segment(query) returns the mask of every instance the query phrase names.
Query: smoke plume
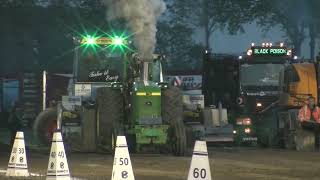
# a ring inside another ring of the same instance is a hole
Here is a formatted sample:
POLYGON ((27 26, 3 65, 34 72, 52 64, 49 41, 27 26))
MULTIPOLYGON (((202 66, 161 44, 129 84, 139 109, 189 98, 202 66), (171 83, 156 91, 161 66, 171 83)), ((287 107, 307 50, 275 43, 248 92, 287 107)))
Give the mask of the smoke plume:
POLYGON ((134 34, 134 44, 143 58, 151 58, 155 48, 156 40, 156 34, 157 30, 156 28, 157 20, 164 11, 165 11, 166 7, 164 0, 105 0, 105 4, 107 8, 107 20, 112 20, 118 18, 124 18, 126 21, 128 26, 134 34))

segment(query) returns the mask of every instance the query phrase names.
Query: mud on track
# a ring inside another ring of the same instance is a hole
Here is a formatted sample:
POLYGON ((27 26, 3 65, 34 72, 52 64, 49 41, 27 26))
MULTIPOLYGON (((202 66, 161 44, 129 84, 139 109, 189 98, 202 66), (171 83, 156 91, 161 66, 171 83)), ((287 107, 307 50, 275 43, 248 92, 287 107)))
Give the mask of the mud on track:
MULTIPOLYGON (((212 175, 214 180, 247 180, 266 179, 279 180, 294 180, 305 179, 312 180, 320 179, 320 153, 314 152, 299 152, 275 150, 257 149, 211 149, 209 152, 212 175)), ((134 172, 137 180, 186 180, 191 159, 191 157, 178 157, 162 155, 138 154, 131 155, 134 172)), ((69 165, 72 176, 81 177, 91 179, 110 179, 111 175, 113 159, 111 155, 101 154, 77 154, 68 154, 69 165)), ((28 159, 29 171, 33 173, 45 174, 48 160, 48 155, 43 153, 33 153, 31 152, 28 159)), ((9 153, 0 153, 0 169, 5 170, 8 163, 9 153)), ((0 176, 0 179, 5 179, 5 176, 0 176)))

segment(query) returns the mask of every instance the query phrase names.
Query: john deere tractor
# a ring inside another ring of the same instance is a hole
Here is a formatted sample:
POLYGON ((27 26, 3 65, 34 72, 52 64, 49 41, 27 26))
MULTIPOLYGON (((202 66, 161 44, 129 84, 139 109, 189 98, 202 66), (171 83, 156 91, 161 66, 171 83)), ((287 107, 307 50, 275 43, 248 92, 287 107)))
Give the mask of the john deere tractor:
MULTIPOLYGON (((180 90, 163 81, 162 66, 161 64, 164 59, 162 55, 155 55, 149 58, 143 58, 137 53, 133 51, 129 48, 130 44, 124 37, 98 37, 86 36, 80 40, 76 40, 73 80, 70 86, 71 91, 69 96, 65 96, 62 102, 62 129, 67 146, 70 141, 70 147, 77 147, 81 151, 113 151, 115 140, 117 135, 125 135, 127 138, 129 149, 136 152, 153 149, 152 151, 164 150, 173 152, 176 155, 184 155, 186 148, 186 140, 185 129, 182 117, 182 96, 180 90), (70 104, 73 108, 65 107, 70 104)), ((34 125, 34 131, 39 140, 44 143, 50 142, 51 129, 54 129, 57 119, 57 107, 51 107, 40 113, 34 125)))

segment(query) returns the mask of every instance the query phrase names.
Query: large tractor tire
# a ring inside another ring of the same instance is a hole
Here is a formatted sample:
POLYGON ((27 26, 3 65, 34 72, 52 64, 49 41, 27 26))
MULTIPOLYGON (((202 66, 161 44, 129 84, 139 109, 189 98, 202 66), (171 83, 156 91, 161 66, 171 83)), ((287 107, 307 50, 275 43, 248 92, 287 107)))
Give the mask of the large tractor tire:
POLYGON ((296 147, 294 148, 298 151, 314 151, 315 149, 315 137, 314 132, 306 130, 302 127, 303 128, 297 128, 295 137, 295 141, 296 147))
POLYGON ((183 120, 183 111, 182 96, 181 92, 178 88, 174 87, 171 87, 163 91, 162 98, 162 115, 164 122, 170 125, 169 131, 168 134, 168 142, 170 146, 171 144, 172 151, 175 155, 179 156, 183 156, 186 154, 187 144, 186 135, 186 131, 185 126, 183 120))
POLYGON ((113 152, 114 147, 116 138, 116 136, 121 134, 123 131, 121 124, 123 120, 124 116, 123 96, 120 90, 108 88, 98 88, 97 91, 97 117, 98 143, 100 147, 107 151, 113 152))
POLYGON ((82 142, 81 151, 86 152, 96 152, 97 148, 97 142, 96 137, 97 139, 96 116, 96 110, 94 109, 82 108, 81 114, 80 115, 82 120, 82 124, 81 124, 83 128, 82 129, 82 142))
POLYGON ((50 107, 40 113, 37 117, 34 123, 33 128, 33 132, 35 136, 39 141, 42 144, 47 146, 51 144, 52 137, 54 132, 57 128, 57 108, 55 107, 50 107))
POLYGON ((285 149, 294 150, 296 150, 296 136, 295 132, 293 132, 285 131, 284 136, 285 136, 283 144, 285 149))
POLYGON ((287 149, 295 150, 300 151, 314 151, 315 147, 315 137, 314 132, 309 130, 305 128, 303 124, 299 123, 298 118, 298 110, 289 110, 285 117, 284 115, 285 121, 283 130, 284 140, 284 147, 287 149), (290 124, 292 124, 291 126, 290 128, 290 124))

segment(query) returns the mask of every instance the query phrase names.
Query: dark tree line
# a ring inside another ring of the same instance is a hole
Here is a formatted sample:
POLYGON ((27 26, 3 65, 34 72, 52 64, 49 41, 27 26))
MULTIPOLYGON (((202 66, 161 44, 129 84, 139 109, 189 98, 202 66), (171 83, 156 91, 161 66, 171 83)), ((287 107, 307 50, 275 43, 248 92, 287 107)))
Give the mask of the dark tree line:
POLYGON ((48 1, 14 0, 12 1, 4 1, 0 3, 0 23, 1 21, 0 36, 1 40, 0 47, 0 60, 1 64, 0 69, 0 74, 7 74, 26 71, 33 71, 48 70, 52 72, 68 73, 72 72, 73 54, 73 36, 79 36, 86 31, 91 33, 97 28, 104 29, 108 23, 104 21, 105 11, 101 1, 94 0, 86 1, 73 1, 79 4, 74 4, 69 1, 56 0, 48 1))
MULTIPOLYGON (((310 38, 310 58, 315 58, 316 45, 319 41, 320 27, 320 1, 316 0, 230 0, 166 0, 167 10, 164 17, 158 22, 157 45, 157 51, 166 55, 169 60, 167 67, 181 69, 196 69, 200 67, 202 55, 205 49, 215 50, 213 32, 221 30, 229 34, 235 34, 244 32, 244 24, 255 23, 266 32, 277 25, 285 35, 286 41, 294 47, 297 54, 301 54, 301 44, 310 38), (196 42, 194 36, 200 36, 196 32, 203 34, 203 40, 196 42)), ((73 50, 72 37, 85 32, 93 32, 97 29, 107 30, 106 29, 122 27, 122 22, 107 22, 105 16, 105 9, 102 0, 4 0, 0 2, 0 60, 1 64, 0 69, 1 74, 45 69, 54 72, 72 72, 73 50)))

